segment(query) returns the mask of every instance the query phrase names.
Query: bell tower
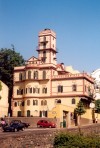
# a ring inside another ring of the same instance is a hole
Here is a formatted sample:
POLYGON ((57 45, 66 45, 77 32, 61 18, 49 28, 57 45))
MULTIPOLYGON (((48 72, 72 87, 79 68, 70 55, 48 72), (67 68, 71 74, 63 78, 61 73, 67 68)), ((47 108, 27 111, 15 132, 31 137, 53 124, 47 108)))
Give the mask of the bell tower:
POLYGON ((38 50, 37 48, 38 53, 38 57, 41 61, 41 63, 48 64, 53 63, 51 64, 55 64, 57 63, 56 58, 56 52, 57 54, 56 47, 56 36, 55 32, 49 29, 44 29, 43 31, 39 32, 38 41, 38 50))

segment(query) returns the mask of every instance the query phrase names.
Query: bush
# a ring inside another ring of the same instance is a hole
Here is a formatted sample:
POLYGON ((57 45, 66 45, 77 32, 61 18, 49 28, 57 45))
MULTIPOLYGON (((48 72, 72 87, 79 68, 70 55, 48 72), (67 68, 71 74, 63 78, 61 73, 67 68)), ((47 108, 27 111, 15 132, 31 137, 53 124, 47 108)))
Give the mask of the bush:
POLYGON ((94 136, 90 136, 86 137, 88 136, 84 136, 77 134, 63 133, 56 135, 55 139, 54 140, 54 148, 100 148, 100 137, 94 136))

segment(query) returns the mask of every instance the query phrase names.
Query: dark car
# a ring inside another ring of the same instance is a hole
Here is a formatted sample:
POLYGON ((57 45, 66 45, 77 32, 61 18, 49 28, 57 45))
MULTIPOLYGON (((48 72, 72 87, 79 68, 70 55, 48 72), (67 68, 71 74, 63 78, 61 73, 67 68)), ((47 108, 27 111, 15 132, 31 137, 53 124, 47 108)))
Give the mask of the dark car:
POLYGON ((56 126, 57 125, 53 122, 45 120, 39 120, 37 123, 37 127, 41 127, 50 128, 55 128, 56 126))
POLYGON ((12 120, 10 124, 15 123, 20 123, 24 125, 24 128, 28 128, 30 125, 30 124, 26 122, 22 122, 21 120, 12 120))
POLYGON ((24 129, 24 125, 20 123, 11 123, 11 124, 7 126, 3 126, 2 128, 4 132, 8 132, 7 131, 11 132, 15 132, 21 130, 23 131, 24 129))

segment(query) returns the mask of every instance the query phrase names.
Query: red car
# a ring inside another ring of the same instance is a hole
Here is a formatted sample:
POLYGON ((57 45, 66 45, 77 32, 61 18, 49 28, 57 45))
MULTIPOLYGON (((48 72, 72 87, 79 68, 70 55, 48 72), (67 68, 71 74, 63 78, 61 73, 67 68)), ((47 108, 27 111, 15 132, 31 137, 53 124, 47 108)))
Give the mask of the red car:
POLYGON ((56 124, 50 121, 44 120, 39 120, 37 123, 37 127, 41 127, 50 128, 55 128, 56 126, 56 124))

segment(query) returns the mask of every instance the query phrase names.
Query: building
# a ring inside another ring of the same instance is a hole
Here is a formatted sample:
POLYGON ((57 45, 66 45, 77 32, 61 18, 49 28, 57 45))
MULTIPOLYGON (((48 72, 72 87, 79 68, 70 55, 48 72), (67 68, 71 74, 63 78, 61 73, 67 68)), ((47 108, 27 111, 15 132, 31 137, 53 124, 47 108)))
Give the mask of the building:
POLYGON ((90 102, 91 102, 94 90, 94 80, 91 76, 84 72, 82 73, 79 72, 74 70, 71 66, 69 67, 64 65, 64 63, 57 63, 57 55, 56 40, 56 36, 55 32, 49 29, 44 29, 43 31, 39 32, 38 41, 38 46, 37 48, 38 56, 37 58, 33 56, 28 60, 26 62, 24 66, 16 67, 14 69, 14 82, 13 93, 12 106, 13 116, 36 116, 45 117, 58 118, 61 120, 59 121, 64 121, 66 118, 71 119, 74 111, 74 109, 79 101, 80 100, 82 100, 87 110, 87 116, 85 113, 84 118, 91 118, 90 112, 88 112, 90 102))
POLYGON ((0 83, 0 117, 3 117, 8 116, 8 94, 9 90, 7 85, 5 85, 1 80, 0 83))
POLYGON ((91 73, 91 75, 95 80, 95 97, 94 95, 95 99, 96 100, 100 99, 100 69, 98 69, 94 71, 91 73))

